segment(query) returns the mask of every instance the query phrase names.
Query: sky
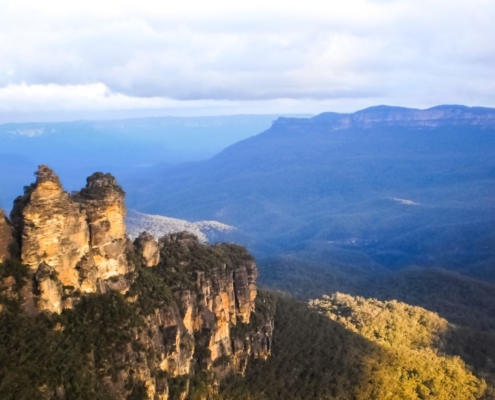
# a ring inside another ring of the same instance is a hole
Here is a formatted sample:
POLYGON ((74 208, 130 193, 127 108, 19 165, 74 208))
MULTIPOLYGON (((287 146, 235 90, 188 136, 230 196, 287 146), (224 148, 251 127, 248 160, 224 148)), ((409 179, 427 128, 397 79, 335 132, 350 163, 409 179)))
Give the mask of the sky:
POLYGON ((118 0, 87 0, 76 2, 53 0, 1 0, 0 27, 0 122, 11 122, 167 115, 205 115, 342 112, 349 112, 379 104, 424 108, 440 104, 463 104, 471 106, 495 106, 495 1, 491 0, 298 0, 180 1, 118 0))

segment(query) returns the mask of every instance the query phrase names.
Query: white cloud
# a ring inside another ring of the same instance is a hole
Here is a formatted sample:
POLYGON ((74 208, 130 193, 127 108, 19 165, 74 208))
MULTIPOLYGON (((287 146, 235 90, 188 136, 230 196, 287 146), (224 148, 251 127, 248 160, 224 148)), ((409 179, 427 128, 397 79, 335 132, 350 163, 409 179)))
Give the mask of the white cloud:
MULTIPOLYGON (((495 34, 495 3, 490 0, 414 0, 282 1, 184 1, 178 2, 89 0, 77 3, 64 1, 4 0, 0 21, 0 112, 21 112, 74 109, 97 110, 160 108, 199 110, 212 107, 218 112, 245 107, 251 109, 266 106, 281 107, 293 101, 305 113, 310 105, 314 112, 335 104, 334 110, 353 110, 365 105, 383 103, 424 107, 440 103, 459 103, 495 106, 495 48, 491 42, 495 34)), ((277 112, 293 112, 280 108, 277 112)))

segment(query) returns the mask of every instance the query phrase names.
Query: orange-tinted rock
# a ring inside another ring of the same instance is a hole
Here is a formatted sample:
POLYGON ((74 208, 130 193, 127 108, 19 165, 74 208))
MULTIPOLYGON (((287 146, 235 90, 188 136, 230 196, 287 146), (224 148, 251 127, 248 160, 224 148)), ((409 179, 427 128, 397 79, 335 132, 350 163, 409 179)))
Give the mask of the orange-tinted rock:
POLYGON ((134 245, 138 253, 143 257, 144 263, 147 267, 152 267, 158 265, 160 258, 160 249, 157 241, 153 237, 152 235, 146 232, 142 232, 134 242, 134 245))
MULTIPOLYGON (((157 242, 145 232, 132 245, 125 235, 125 214, 124 193, 111 175, 97 173, 88 178, 86 188, 71 195, 64 191, 57 176, 47 166, 40 166, 34 183, 16 201, 11 215, 22 262, 28 265, 31 275, 20 289, 14 277, 8 276, 0 281, 0 290, 4 296, 19 300, 28 316, 43 312, 61 313, 64 308, 77 308, 77 302, 88 293, 120 292, 134 309, 141 319, 140 328, 129 328, 128 332, 134 339, 114 348, 108 361, 114 372, 110 376, 101 371, 97 374, 111 398, 128 399, 133 382, 140 382, 149 398, 166 400, 172 392, 172 379, 181 377, 181 394, 174 385, 174 398, 186 399, 189 389, 189 379, 199 370, 208 371, 212 395, 221 381, 231 373, 243 374, 251 357, 265 358, 270 354, 274 315, 261 315, 251 324, 257 296, 256 284, 257 270, 254 260, 244 248, 232 244, 202 245, 196 236, 189 233, 171 234, 157 242), (124 254, 131 251, 129 264, 124 254)), ((65 387, 45 384, 46 396, 64 395, 65 387)), ((95 365, 93 352, 88 357, 90 365, 95 365)))
POLYGON ((195 289, 181 290, 175 293, 183 324, 190 336, 201 332, 203 344, 208 350, 209 356, 203 361, 221 381, 229 372, 244 373, 249 357, 267 358, 271 350, 271 336, 273 328, 272 318, 256 332, 249 332, 249 336, 233 339, 232 331, 236 325, 249 323, 251 315, 255 310, 257 267, 251 256, 240 246, 223 244, 211 247, 214 251, 208 254, 207 247, 203 245, 190 233, 183 232, 169 235, 161 239, 165 254, 172 253, 176 263, 183 272, 192 275, 195 289), (215 264, 208 268, 195 267, 195 254, 201 254, 205 257, 219 257, 215 264), (219 359, 232 361, 219 364, 219 359))
POLYGON ((6 218, 2 209, 0 209, 0 263, 4 261, 5 259, 9 257, 9 248, 12 241, 12 228, 10 224, 6 218))
POLYGON ((124 202, 125 193, 111 174, 96 173, 87 178, 87 186, 72 197, 80 203, 84 210, 89 224, 90 239, 89 243, 90 251, 96 267, 96 278, 105 280, 112 277, 125 274, 128 268, 125 253, 126 240, 125 233, 125 222, 126 208, 124 202))
POLYGON ((36 173, 36 182, 25 189, 24 195, 16 198, 11 216, 21 253, 21 261, 28 266, 35 279, 39 293, 38 304, 40 309, 59 313, 62 307, 72 307, 72 301, 61 302, 64 290, 71 293, 75 290, 85 293, 93 293, 99 291, 116 290, 124 293, 129 284, 118 278, 118 284, 104 282, 111 277, 116 278, 127 273, 127 262, 125 256, 126 241, 124 220, 125 216, 124 193, 110 174, 95 173, 88 178, 86 188, 71 196, 63 188, 57 175, 46 165, 41 165, 36 173), (46 278, 46 270, 51 270, 50 278, 46 278))
MULTIPOLYGON (((11 216, 18 236, 21 252, 21 261, 26 264, 34 275, 43 263, 49 266, 57 275, 57 279, 62 286, 70 286, 74 288, 79 288, 79 272, 76 267, 80 260, 89 250, 89 231, 86 221, 86 216, 78 203, 72 201, 68 193, 64 191, 58 178, 48 166, 41 165, 36 173, 36 182, 27 188, 24 195, 16 198, 11 216)), ((55 290, 54 285, 42 284, 44 288, 49 286, 51 290, 55 290)), ((56 296, 52 293, 46 297, 54 300, 56 296)), ((43 306, 42 309, 50 309, 50 306, 43 306)), ((54 309, 58 309, 59 305, 53 305, 54 309)))

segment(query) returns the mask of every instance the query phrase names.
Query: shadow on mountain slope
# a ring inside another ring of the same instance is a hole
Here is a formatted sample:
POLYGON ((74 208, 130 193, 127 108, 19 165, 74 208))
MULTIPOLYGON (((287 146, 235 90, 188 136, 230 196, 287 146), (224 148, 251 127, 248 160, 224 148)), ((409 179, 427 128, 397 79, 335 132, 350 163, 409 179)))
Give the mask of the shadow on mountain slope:
POLYGON ((235 380, 223 388, 224 399, 285 399, 289 400, 316 399, 421 399, 430 397, 450 399, 449 393, 456 393, 456 399, 473 399, 480 398, 485 389, 484 383, 473 376, 459 359, 446 357, 439 357, 433 352, 428 352, 419 361, 414 357, 403 359, 391 349, 384 348, 309 308, 303 303, 282 296, 278 298, 275 322, 276 326, 271 357, 264 361, 257 361, 249 366, 245 379, 235 380))

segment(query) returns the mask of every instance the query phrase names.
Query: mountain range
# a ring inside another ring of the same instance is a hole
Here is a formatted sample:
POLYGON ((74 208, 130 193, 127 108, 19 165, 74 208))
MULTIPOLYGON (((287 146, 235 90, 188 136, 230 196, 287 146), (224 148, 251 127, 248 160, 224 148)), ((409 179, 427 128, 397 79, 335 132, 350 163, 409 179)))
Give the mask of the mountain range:
MULTIPOLYGON (((209 160, 179 165, 154 167, 125 181, 131 207, 143 212, 191 220, 215 220, 235 227, 244 234, 244 242, 261 261, 266 277, 277 274, 270 283, 290 278, 293 264, 299 264, 302 271, 313 266, 324 269, 336 283, 344 275, 373 274, 413 265, 445 268, 494 282, 495 274, 491 266, 495 259, 495 203, 495 109, 445 105, 424 110, 379 106, 348 114, 326 113, 310 118, 278 118, 267 131, 232 145, 209 160), (285 276, 281 265, 288 266, 285 276)), ((297 286, 297 277, 292 283, 297 286)))
POLYGON ((365 256, 375 267, 396 268, 412 264, 444 266, 464 269, 484 277, 491 275, 479 264, 493 256, 493 237, 491 230, 495 217, 494 197, 495 161, 495 113, 493 109, 456 106, 441 106, 423 110, 378 106, 350 114, 325 113, 311 118, 280 118, 265 132, 234 144, 209 160, 190 164, 150 168, 146 173, 126 182, 131 206, 140 211, 193 220, 213 219, 236 227, 253 239, 247 242, 259 257, 268 257, 287 252, 314 251, 365 256))
POLYGON ((150 166, 158 164, 170 164, 208 159, 229 145, 265 130, 278 115, 236 115, 212 117, 155 117, 114 120, 59 122, 10 123, 0 125, 0 138, 2 145, 0 149, 0 206, 8 209, 16 195, 23 190, 19 183, 28 181, 39 164, 48 164, 60 171, 61 178, 68 190, 77 190, 79 182, 95 170, 110 171, 120 179, 128 173, 145 170, 150 166))
POLYGON ((126 173, 123 186, 131 200, 130 211, 124 201, 125 192, 112 175, 98 172, 88 177, 86 187, 72 194, 65 191, 58 176, 44 164, 37 169, 36 180, 16 199, 9 219, 0 209, 0 366, 0 397, 7 399, 159 399, 163 400, 342 399, 495 399, 495 285, 493 268, 495 241, 493 196, 494 172, 495 110, 454 106, 417 110, 379 106, 352 114, 327 113, 311 118, 279 118, 267 131, 232 145, 209 160, 183 164, 150 166, 145 173, 126 173), (207 240, 243 243, 257 256, 262 289, 257 286, 258 267, 244 247, 232 243, 200 244, 207 240))

